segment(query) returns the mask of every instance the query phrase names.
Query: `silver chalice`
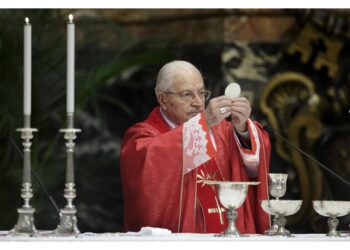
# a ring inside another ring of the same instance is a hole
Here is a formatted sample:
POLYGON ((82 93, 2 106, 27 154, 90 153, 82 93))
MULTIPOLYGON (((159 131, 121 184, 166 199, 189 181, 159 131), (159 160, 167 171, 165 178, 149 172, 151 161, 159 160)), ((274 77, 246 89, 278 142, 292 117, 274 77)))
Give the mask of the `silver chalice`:
POLYGON ((339 219, 336 217, 341 217, 346 215, 350 213, 350 202, 348 201, 344 201, 318 200, 314 200, 313 203, 314 210, 319 214, 326 217, 329 217, 328 221, 329 231, 326 236, 333 236, 331 237, 341 236, 339 231, 337 231, 337 227, 339 223, 339 219))
POLYGON ((246 198, 249 185, 258 185, 260 182, 237 182, 215 181, 205 181, 206 184, 213 185, 217 185, 218 194, 221 204, 227 209, 226 214, 228 221, 228 225, 225 231, 221 234, 219 236, 231 237, 235 237, 246 236, 241 234, 237 228, 235 222, 238 215, 236 209, 242 205, 246 198))
POLYGON ((269 175, 268 173, 269 188, 268 186, 270 195, 274 197, 278 200, 281 197, 285 195, 286 191, 286 186, 288 175, 289 174, 275 173, 270 173, 269 175))
MULTIPOLYGON (((276 200, 279 200, 279 198, 285 195, 287 182, 288 174, 276 173, 271 173, 269 174, 268 175, 268 180, 269 184, 268 186, 269 192, 271 196, 275 197, 276 200)), ((264 231, 265 236, 266 235, 274 235, 278 230, 277 219, 277 215, 274 215, 272 221, 272 226, 268 229, 264 231)))
POLYGON ((278 236, 290 236, 291 234, 289 230, 285 229, 285 226, 287 221, 285 217, 294 214, 299 211, 300 208, 302 204, 302 200, 279 200, 275 199, 277 200, 261 200, 261 205, 264 211, 270 214, 271 215, 275 216, 276 226, 277 224, 277 230, 271 234, 269 235, 278 236))

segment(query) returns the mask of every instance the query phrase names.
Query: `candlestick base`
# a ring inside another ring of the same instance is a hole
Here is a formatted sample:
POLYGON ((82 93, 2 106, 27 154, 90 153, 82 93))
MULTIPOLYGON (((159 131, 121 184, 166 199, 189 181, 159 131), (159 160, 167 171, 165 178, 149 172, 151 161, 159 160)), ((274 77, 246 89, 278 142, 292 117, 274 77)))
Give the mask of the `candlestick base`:
POLYGON ((69 208, 65 208, 60 210, 60 223, 54 232, 54 234, 58 236, 77 235, 81 232, 79 230, 77 227, 77 219, 75 215, 76 213, 76 209, 69 208))
POLYGON ((67 203, 66 207, 60 210, 60 223, 54 232, 55 235, 60 236, 74 235, 78 235, 80 232, 77 226, 77 219, 75 215, 77 211, 72 203, 74 198, 76 197, 76 192, 74 187, 74 183, 67 183, 65 184, 66 188, 64 191, 64 197, 67 199, 67 203))
POLYGON ((21 197, 24 199, 25 203, 22 207, 22 208, 17 209, 19 215, 18 218, 17 223, 14 228, 10 231, 9 235, 23 235, 23 234, 32 236, 36 234, 38 232, 37 231, 34 225, 34 220, 33 213, 36 210, 29 205, 29 201, 33 196, 31 187, 31 183, 23 183, 22 186, 21 193, 21 197))

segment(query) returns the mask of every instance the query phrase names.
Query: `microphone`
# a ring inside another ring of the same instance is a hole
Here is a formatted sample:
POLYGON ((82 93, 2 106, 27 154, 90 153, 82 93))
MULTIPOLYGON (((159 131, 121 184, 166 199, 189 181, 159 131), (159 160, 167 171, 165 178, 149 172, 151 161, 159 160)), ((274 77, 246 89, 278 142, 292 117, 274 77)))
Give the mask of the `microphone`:
MULTIPOLYGON (((56 216, 55 216, 57 221, 59 222, 60 215, 60 211, 57 205, 57 204, 50 194, 48 192, 44 185, 42 183, 38 176, 33 170, 31 167, 31 173, 34 177, 34 178, 38 183, 40 187, 44 192, 50 203, 54 211, 56 216)), ((21 156, 23 159, 23 155, 21 151, 16 144, 12 138, 10 136, 10 139, 12 143, 18 152, 21 156)))
POLYGON ((300 148, 292 143, 288 140, 273 130, 270 126, 265 124, 263 127, 268 133, 278 137, 284 142, 291 147, 295 149, 303 155, 310 159, 316 163, 323 169, 327 172, 335 177, 340 180, 347 185, 350 186, 350 182, 346 180, 342 177, 338 175, 330 169, 320 162, 315 158, 309 154, 304 151, 300 148))

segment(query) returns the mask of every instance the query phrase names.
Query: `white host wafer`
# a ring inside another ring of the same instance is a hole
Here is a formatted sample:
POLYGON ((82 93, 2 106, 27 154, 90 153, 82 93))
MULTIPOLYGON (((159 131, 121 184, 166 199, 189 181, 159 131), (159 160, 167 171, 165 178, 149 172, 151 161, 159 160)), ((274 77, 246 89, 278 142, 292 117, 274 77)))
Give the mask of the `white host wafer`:
POLYGON ((225 92, 225 96, 226 96, 230 98, 235 98, 240 96, 241 90, 240 85, 236 83, 231 83, 226 87, 225 92))

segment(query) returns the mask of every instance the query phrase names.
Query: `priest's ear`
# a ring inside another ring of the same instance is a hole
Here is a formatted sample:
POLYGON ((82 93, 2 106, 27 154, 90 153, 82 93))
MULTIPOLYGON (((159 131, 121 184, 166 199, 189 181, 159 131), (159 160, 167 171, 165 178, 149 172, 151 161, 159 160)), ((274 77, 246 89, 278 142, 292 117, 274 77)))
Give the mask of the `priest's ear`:
POLYGON ((167 110, 167 95, 163 92, 160 92, 156 93, 156 95, 158 102, 160 105, 162 109, 163 110, 167 110))

